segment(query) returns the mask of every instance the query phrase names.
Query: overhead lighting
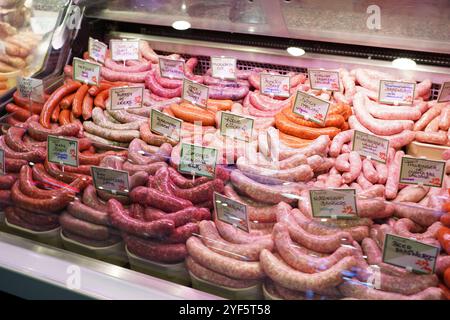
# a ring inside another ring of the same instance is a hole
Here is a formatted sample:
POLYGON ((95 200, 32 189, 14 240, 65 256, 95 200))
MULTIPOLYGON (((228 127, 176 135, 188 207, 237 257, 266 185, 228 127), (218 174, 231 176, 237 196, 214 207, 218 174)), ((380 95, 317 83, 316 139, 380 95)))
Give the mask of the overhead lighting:
POLYGON ((191 24, 187 21, 183 20, 179 20, 172 23, 172 27, 177 30, 186 30, 190 28, 191 28, 191 24))
POLYGON ((255 32, 256 31, 255 27, 251 26, 248 28, 249 33, 250 32, 255 32))
POLYGON ((305 54, 305 51, 303 49, 296 47, 288 47, 287 50, 288 53, 293 56, 301 56, 305 54))
POLYGON ((398 58, 392 61, 392 66, 399 69, 405 69, 403 70, 413 69, 416 67, 416 63, 414 60, 407 58, 398 58))

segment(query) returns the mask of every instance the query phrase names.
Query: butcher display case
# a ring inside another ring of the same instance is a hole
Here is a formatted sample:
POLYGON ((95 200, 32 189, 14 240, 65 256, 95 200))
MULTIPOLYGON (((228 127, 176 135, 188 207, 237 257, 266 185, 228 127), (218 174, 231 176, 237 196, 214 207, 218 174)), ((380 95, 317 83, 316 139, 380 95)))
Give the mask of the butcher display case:
MULTIPOLYGON (((6 164, 5 181, 0 181, 0 203, 4 211, 0 226, 0 290, 26 298, 105 299, 233 299, 302 300, 347 299, 450 299, 450 250, 448 246, 450 190, 450 3, 444 0, 426 1, 407 0, 391 1, 235 0, 231 1, 177 0, 117 0, 85 2, 24 1, 23 14, 8 22, 20 30, 39 34, 40 43, 26 70, 44 80, 45 93, 50 96, 31 117, 4 126, 0 143, 6 164), (239 133, 223 134, 223 124, 248 121, 250 129, 240 124, 239 133), (114 41, 123 45, 122 55, 129 54, 136 43, 136 58, 115 58, 114 41), (126 91, 138 108, 117 106, 126 91), (66 136, 59 154, 50 142, 52 136, 66 136), (231 79, 217 71, 220 64, 231 64, 231 79), (275 79, 286 84, 270 93, 264 92, 275 79), (183 163, 190 154, 200 155, 201 162, 183 163), (79 150, 76 157, 68 151, 74 139, 79 150), (194 92, 203 92, 195 99, 187 93, 187 86, 194 92), (180 133, 165 131, 167 124, 180 129, 180 133), (77 165, 64 165, 71 156, 77 165), (60 155, 60 162, 50 160, 51 155, 60 155)), ((21 98, 10 95, 7 100, 19 104, 21 98)))

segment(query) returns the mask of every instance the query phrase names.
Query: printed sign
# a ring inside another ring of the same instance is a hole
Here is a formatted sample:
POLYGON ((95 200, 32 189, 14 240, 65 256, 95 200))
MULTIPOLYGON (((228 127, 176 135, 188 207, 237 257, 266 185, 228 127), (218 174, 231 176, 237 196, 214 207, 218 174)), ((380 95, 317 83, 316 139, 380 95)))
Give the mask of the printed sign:
POLYGON ((73 138, 66 138, 48 135, 47 140, 47 149, 48 161, 54 163, 76 167, 78 167, 79 162, 78 157, 78 140, 73 138))
POLYGON ((436 187, 441 188, 443 183, 443 179, 445 172, 445 161, 423 159, 406 156, 402 157, 399 182, 403 184, 420 184, 425 186, 436 187))
POLYGON ((371 159, 382 163, 386 163, 389 146, 389 140, 380 137, 355 130, 353 137, 352 150, 358 152, 362 156, 366 157, 370 157, 371 159))
POLYGON ((5 153, 3 149, 0 149, 0 175, 4 175, 6 173, 5 164, 5 153))
POLYGON ((401 237, 390 234, 386 234, 385 236, 382 261, 386 263, 420 273, 425 274, 431 274, 435 272, 436 259, 440 251, 440 247, 429 245, 413 239, 401 237))
POLYGON ((297 91, 296 97, 294 103, 292 111, 296 114, 308 120, 319 124, 320 125, 324 126, 329 109, 330 105, 330 102, 321 99, 314 96, 301 91, 297 91))
POLYGON ((116 40, 110 40, 110 47, 111 57, 114 61, 139 60, 139 39, 133 40, 129 40, 125 39, 121 40, 114 39, 116 40))
POLYGON ((214 191, 214 210, 216 214, 215 219, 219 220, 234 226, 246 232, 250 231, 247 211, 247 207, 246 205, 231 199, 220 194, 214 191))
POLYGON ((20 96, 27 99, 31 99, 33 101, 40 102, 44 102, 44 88, 42 79, 37 79, 29 77, 18 77, 18 89, 20 96))
POLYGON ((114 87, 110 89, 110 93, 111 107, 112 110, 116 110, 136 108, 141 108, 143 103, 144 86, 133 86, 131 87, 114 87))
POLYGON ((182 143, 181 147, 180 156, 180 162, 178 171, 182 173, 186 173, 200 176, 204 176, 212 178, 215 176, 215 172, 218 150, 214 148, 204 147, 186 143, 182 143))
POLYGON ((252 134, 254 122, 254 118, 245 117, 229 112, 221 112, 220 132, 221 136, 225 136, 248 142, 250 141, 252 134))
POLYGON ((261 73, 260 76, 260 89, 261 93, 272 96, 277 97, 290 97, 290 77, 285 75, 275 75, 271 74, 261 73))
POLYGON ((104 43, 93 38, 89 37, 88 48, 89 57, 94 60, 97 61, 101 62, 103 64, 105 61, 105 59, 107 51, 107 45, 104 43))
POLYGON ((184 77, 184 66, 185 62, 182 60, 176 60, 164 58, 159 58, 159 68, 161 77, 173 79, 183 79, 184 77))
POLYGON ((95 166, 91 166, 91 174, 93 178, 93 182, 96 189, 103 190, 110 192, 114 194, 120 194, 127 195, 129 191, 129 175, 127 171, 118 170, 95 166))
POLYGON ((316 70, 308 69, 308 75, 311 89, 315 90, 319 90, 340 91, 340 79, 338 71, 320 70, 316 70))
POLYGON ((73 80, 93 85, 99 85, 100 75, 100 70, 101 66, 100 64, 91 62, 77 58, 73 58, 73 80))
POLYGON ((217 78, 231 80, 235 80, 236 78, 236 59, 231 57, 211 57, 211 63, 212 77, 217 78))
POLYGON ((412 82, 408 82, 388 80, 380 80, 379 87, 379 94, 378 99, 380 103, 389 104, 395 104, 412 105, 413 103, 416 83, 412 82))
POLYGON ((327 189, 325 190, 310 190, 309 192, 312 211, 313 216, 319 218, 357 218, 356 198, 355 197, 356 193, 355 189, 327 189))
POLYGON ((187 101, 195 105, 203 108, 207 108, 207 102, 209 95, 209 88, 206 86, 192 81, 184 78, 183 82, 182 95, 182 99, 187 101))
POLYGON ((155 109, 151 109, 151 116, 150 127, 152 131, 156 133, 167 137, 175 141, 180 141, 181 137, 181 128, 183 121, 177 118, 168 115, 155 109))
POLYGON ((437 101, 438 103, 450 101, 450 81, 448 82, 444 82, 441 87, 439 95, 437 99, 437 101))

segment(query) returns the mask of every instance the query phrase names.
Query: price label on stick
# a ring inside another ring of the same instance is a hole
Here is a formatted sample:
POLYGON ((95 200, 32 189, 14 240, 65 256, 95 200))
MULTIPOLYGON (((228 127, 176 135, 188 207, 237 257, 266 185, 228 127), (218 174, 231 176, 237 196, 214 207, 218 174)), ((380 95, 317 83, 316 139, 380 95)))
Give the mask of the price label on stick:
POLYGON ((319 90, 340 91, 340 82, 339 71, 319 70, 308 69, 308 75, 311 89, 315 90, 319 90))
POLYGON ((5 153, 3 149, 0 149, 0 175, 4 175, 6 173, 5 164, 5 153))
POLYGON ((192 144, 182 143, 180 153, 180 162, 178 172, 185 173, 197 176, 204 176, 212 178, 215 176, 215 171, 217 159, 218 150, 215 148, 206 147, 194 145, 192 144))
POLYGON ((356 195, 355 189, 327 189, 325 190, 310 190, 309 192, 312 211, 313 216, 319 218, 357 218, 356 195))
POLYGON ((308 120, 319 124, 320 125, 324 126, 329 109, 330 105, 330 102, 321 99, 314 96, 298 90, 296 96, 292 110, 294 113, 308 120))
POLYGON ((278 97, 290 97, 290 77, 285 75, 276 75, 264 73, 260 73, 260 89, 261 93, 271 96, 278 97))
POLYGON ((176 60, 165 58, 160 57, 159 60, 159 69, 161 77, 173 79, 184 79, 184 68, 185 62, 182 60, 176 60))
POLYGON ((379 94, 378 99, 380 103, 391 104, 408 105, 412 105, 413 103, 415 92, 416 83, 412 82, 408 82, 388 80, 380 80, 379 87, 379 94))
POLYGON ((435 268, 437 257, 440 251, 439 247, 427 244, 413 239, 401 237, 390 234, 385 235, 382 261, 385 263, 404 268, 422 274, 432 274, 435 272, 435 268))
POLYGON ((252 134, 254 122, 254 118, 245 117, 229 112, 221 112, 220 132, 221 136, 225 136, 248 142, 250 141, 252 134))
POLYGON ((182 99, 190 103, 203 108, 207 108, 207 102, 209 95, 209 88, 206 86, 192 81, 184 78, 183 82, 182 95, 182 99))
POLYGON ((151 109, 151 114, 150 129, 154 132, 161 135, 165 136, 173 140, 178 142, 181 138, 181 128, 183 121, 177 118, 168 115, 155 109, 151 109))
POLYGON ((382 163, 386 163, 389 146, 389 140, 380 137, 355 130, 354 132, 352 146, 352 150, 358 152, 362 156, 366 157, 370 157, 371 159, 382 163))
POLYGON ((92 85, 99 85, 100 77, 100 70, 101 66, 100 64, 91 62, 77 58, 73 58, 73 80, 78 81, 92 85))
POLYGON ((33 101, 40 102, 44 102, 44 88, 42 79, 37 79, 29 77, 18 77, 18 89, 20 96, 27 99, 31 99, 33 101))
POLYGON ((234 226, 246 232, 250 232, 249 223, 246 205, 231 199, 220 194, 214 191, 214 205, 215 217, 216 219, 234 226))
POLYGON ((116 110, 137 108, 141 108, 143 103, 144 86, 131 86, 129 87, 114 87, 110 89, 111 110, 116 110))
POLYGON ((441 188, 443 183, 446 162, 437 160, 430 160, 405 156, 401 160, 400 177, 399 182, 402 184, 413 184, 441 188))
POLYGON ((437 101, 438 103, 450 101, 450 81, 448 82, 444 82, 441 87, 437 101))
POLYGON ((110 46, 111 58, 115 61, 139 60, 139 39, 131 40, 124 39, 122 40, 114 39, 110 41, 110 46))
POLYGON ((104 43, 93 38, 89 37, 88 48, 89 57, 103 64, 105 61, 105 59, 107 51, 107 45, 104 43))
POLYGON ((78 167, 79 163, 78 154, 78 139, 53 136, 49 135, 47 138, 47 151, 48 161, 54 163, 75 167, 78 167))
POLYGON ((236 78, 236 59, 231 57, 226 57, 220 56, 222 57, 211 57, 211 63, 212 77, 221 79, 230 80, 235 80, 236 78))
POLYGON ((93 182, 96 189, 124 195, 128 194, 130 190, 129 185, 129 175, 127 171, 118 170, 95 166, 91 166, 91 174, 93 178, 93 182))

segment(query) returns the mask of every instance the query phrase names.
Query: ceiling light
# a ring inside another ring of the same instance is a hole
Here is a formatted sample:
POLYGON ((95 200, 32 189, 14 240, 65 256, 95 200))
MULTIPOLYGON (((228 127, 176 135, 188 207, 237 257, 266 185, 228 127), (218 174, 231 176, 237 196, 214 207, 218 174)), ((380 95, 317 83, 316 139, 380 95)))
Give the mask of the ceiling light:
POLYGON ((303 49, 296 47, 288 47, 287 50, 288 53, 293 56, 301 56, 305 54, 305 51, 303 49))
POLYGON ((392 61, 392 66, 399 69, 413 69, 416 67, 416 63, 414 60, 407 58, 398 58, 392 61))
POLYGON ((188 21, 180 20, 178 21, 173 22, 172 27, 177 30, 186 30, 190 28, 191 26, 191 25, 188 21))
POLYGON ((256 31, 255 27, 251 26, 248 28, 249 33, 250 32, 255 32, 256 31))

